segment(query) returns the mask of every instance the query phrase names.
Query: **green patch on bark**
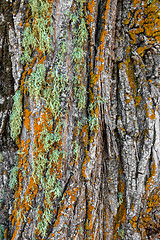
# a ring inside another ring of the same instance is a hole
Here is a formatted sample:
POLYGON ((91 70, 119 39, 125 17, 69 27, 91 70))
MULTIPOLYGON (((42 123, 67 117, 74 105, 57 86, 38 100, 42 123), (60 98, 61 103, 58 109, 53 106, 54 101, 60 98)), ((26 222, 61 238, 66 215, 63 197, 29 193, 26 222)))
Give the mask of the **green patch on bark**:
POLYGON ((15 166, 11 169, 10 178, 9 184, 10 188, 15 190, 16 186, 17 188, 18 182, 18 171, 19 169, 17 165, 15 166))
POLYGON ((33 22, 31 23, 26 23, 25 32, 24 30, 22 45, 23 49, 23 53, 21 59, 22 63, 29 63, 31 60, 31 56, 33 51, 38 47, 43 54, 48 53, 49 55, 52 49, 52 44, 51 37, 50 37, 53 33, 52 27, 50 25, 51 21, 52 22, 50 10, 51 6, 49 2, 40 0, 35 0, 31 1, 31 0, 29 2, 29 10, 31 11, 33 22))
POLYGON ((86 44, 88 40, 88 33, 86 25, 86 19, 84 8, 85 0, 79 0, 75 1, 75 10, 71 13, 69 12, 68 14, 71 22, 73 38, 73 51, 71 56, 72 58, 73 67, 74 79, 73 78, 74 87, 73 85, 75 96, 77 97, 78 103, 78 110, 80 111, 85 108, 86 98, 86 88, 83 82, 85 73, 86 71, 86 54, 85 50, 86 44))
POLYGON ((122 229, 118 230, 118 235, 122 238, 120 239, 124 239, 124 231, 125 230, 122 229))
POLYGON ((22 95, 21 90, 17 90, 13 98, 14 102, 13 104, 12 111, 10 118, 11 134, 12 139, 15 140, 17 138, 21 131, 22 123, 22 117, 23 113, 22 108, 22 95))
POLYGON ((154 1, 152 0, 148 0, 147 3, 147 5, 149 5, 154 1))
MULTIPOLYGON (((37 221, 41 220, 37 225, 38 233, 44 238, 53 217, 53 195, 55 199, 61 196, 62 192, 61 184, 57 177, 56 170, 52 167, 57 165, 60 168, 59 160, 64 158, 66 154, 59 145, 62 140, 62 131, 64 124, 62 120, 63 115, 66 113, 64 107, 62 107, 62 100, 65 100, 63 96, 66 90, 72 90, 77 103, 77 109, 80 113, 85 108, 86 98, 86 88, 83 82, 86 69, 86 58, 85 45, 88 39, 88 32, 86 27, 84 6, 86 1, 82 0, 78 0, 74 2, 75 8, 74 12, 69 12, 66 16, 71 23, 72 33, 72 44, 73 50, 71 55, 71 59, 73 66, 73 85, 71 86, 66 73, 63 73, 64 64, 66 64, 64 59, 67 52, 66 39, 67 26, 63 32, 63 36, 60 36, 57 42, 57 51, 54 56, 56 60, 48 72, 48 70, 45 58, 50 55, 52 48, 52 42, 51 35, 53 35, 51 24, 52 4, 42 0, 29 0, 29 8, 30 14, 27 20, 22 43, 23 51, 21 59, 22 63, 29 67, 33 60, 32 55, 44 57, 44 61, 36 61, 32 70, 26 74, 24 84, 25 92, 28 92, 33 101, 43 103, 43 109, 40 116, 41 122, 44 115, 48 113, 51 117, 46 121, 43 122, 37 141, 38 143, 33 146, 33 152, 36 153, 32 165, 33 169, 32 176, 39 184, 42 187, 45 201, 37 206, 37 221), (38 213, 40 208, 43 208, 43 213, 41 217, 38 213), (40 145, 43 146, 43 150, 37 147, 40 145)), ((17 90, 13 98, 14 102, 10 121, 11 129, 11 135, 13 139, 17 138, 21 132, 23 111, 22 104, 22 90, 17 90)), ((18 168, 16 165, 11 172, 9 185, 13 189, 15 189, 17 185, 17 180, 18 168)), ((73 148, 73 154, 78 160, 79 151, 79 147, 76 141, 73 148)), ((31 203, 30 196, 27 196, 27 204, 31 203)), ((23 175, 26 176, 23 170, 23 175)))
POLYGON ((1 152, 0 155, 0 164, 3 160, 3 156, 1 152))
POLYGON ((28 79, 28 87, 29 93, 31 97, 34 96, 36 100, 38 100, 40 96, 41 98, 41 93, 43 90, 45 83, 46 68, 45 67, 43 64, 38 64, 35 71, 32 72, 28 79))
POLYGON ((4 225, 0 225, 0 240, 3 240, 4 238, 4 234, 5 230, 4 229, 4 225))

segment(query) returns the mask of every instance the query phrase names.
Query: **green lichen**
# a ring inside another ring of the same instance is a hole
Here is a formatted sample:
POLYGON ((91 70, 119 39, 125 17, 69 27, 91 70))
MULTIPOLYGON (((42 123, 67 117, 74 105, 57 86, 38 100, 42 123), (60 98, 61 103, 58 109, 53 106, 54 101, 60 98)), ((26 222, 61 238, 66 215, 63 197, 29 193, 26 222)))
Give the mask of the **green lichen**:
POLYGON ((97 127, 99 126, 98 123, 98 119, 96 115, 92 116, 90 116, 88 121, 91 132, 92 131, 99 128, 97 127))
MULTIPOLYGON (((42 99, 45 100, 46 107, 50 109, 55 119, 56 120, 61 114, 62 109, 61 108, 61 102, 62 94, 64 91, 68 80, 65 74, 62 74, 60 69, 62 65, 59 65, 59 60, 58 63, 54 65, 52 71, 49 72, 50 77, 47 78, 50 79, 54 79, 54 81, 46 87, 43 92, 42 99)), ((56 130, 58 131, 58 127, 56 130)))
MULTIPOLYGON (((67 37, 67 25, 57 42, 57 48, 55 54, 55 58, 56 60, 50 70, 46 67, 45 57, 49 56, 53 48, 51 36, 53 34, 51 26, 51 3, 41 0, 29 0, 29 13, 23 36, 22 46, 23 50, 21 60, 23 64, 26 64, 26 69, 28 69, 33 59, 32 56, 44 57, 44 61, 35 61, 33 70, 30 75, 26 74, 24 83, 25 93, 27 92, 33 101, 43 103, 43 107, 41 112, 40 119, 42 119, 42 115, 48 111, 51 116, 47 123, 43 123, 37 142, 33 147, 33 151, 36 156, 33 160, 32 167, 33 168, 32 177, 43 189, 45 203, 43 203, 37 207, 37 218, 42 220, 36 225, 40 235, 44 238, 51 221, 53 210, 53 195, 54 197, 54 201, 61 196, 62 192, 61 184, 57 178, 57 174, 56 172, 51 175, 51 170, 53 173, 53 165, 58 165, 59 169, 60 167, 59 159, 63 159, 66 154, 61 148, 60 146, 56 147, 62 139, 62 131, 64 124, 62 117, 66 112, 67 109, 61 105, 64 99, 63 95, 67 90, 74 93, 74 98, 77 104, 77 111, 80 112, 85 109, 86 99, 85 75, 86 69, 86 55, 85 48, 88 38, 88 33, 85 18, 85 12, 84 10, 86 1, 82 0, 78 0, 74 1, 75 10, 67 13, 66 16, 71 23, 72 33, 72 46, 71 63, 73 66, 73 75, 72 84, 70 83, 66 73, 63 72, 66 66, 65 58, 67 51, 66 41, 67 37), (38 210, 42 208, 44 209, 42 217, 38 215, 38 210), (54 126, 51 131, 47 126, 54 126), (42 145, 43 149, 39 148, 37 147, 42 145)), ((11 135, 13 139, 17 138, 21 132, 23 111, 22 110, 22 90, 17 90, 16 95, 15 93, 10 123, 11 123, 11 135)), ((10 188, 15 189, 17 185, 17 181, 18 167, 16 166, 11 170, 10 181, 10 188)), ((77 161, 78 160, 79 154, 79 146, 76 140, 73 145, 73 155, 77 161)), ((20 199, 25 201, 30 207, 31 201, 29 194, 25 199, 20 199)), ((24 169, 23 170, 23 176, 27 176, 24 169)), ((79 132, 83 124, 79 124, 79 132)))
POLYGON ((1 152, 0 155, 0 164, 3 160, 3 156, 1 152))
POLYGON ((10 172, 9 187, 14 190, 15 190, 18 185, 18 174, 19 170, 18 165, 18 156, 17 154, 14 158, 15 162, 14 166, 10 171, 10 172))
POLYGON ((31 1, 31 0, 29 2, 29 7, 32 14, 32 18, 33 20, 31 24, 27 23, 26 26, 23 36, 22 46, 23 48, 23 53, 21 59, 22 63, 29 63, 31 60, 32 51, 38 48, 41 50, 43 54, 48 53, 49 55, 51 51, 53 47, 52 48, 51 34, 53 34, 52 26, 51 28, 50 24, 52 21, 50 15, 51 15, 50 10, 51 4, 42 0, 35 0, 31 1))
POLYGON ((99 124, 98 121, 98 117, 95 112, 95 110, 97 107, 98 104, 98 107, 101 101, 100 100, 96 98, 96 101, 90 103, 88 109, 89 114, 88 123, 91 131, 95 131, 93 130, 98 129, 99 124))
POLYGON ((120 206, 123 202, 123 196, 121 192, 118 192, 118 202, 120 206))
MULTIPOLYGON (((47 108, 50 112, 52 117, 47 124, 50 126, 54 125, 56 120, 56 126, 52 132, 47 128, 46 123, 42 124, 42 128, 38 142, 43 148, 43 152, 41 149, 37 149, 37 145, 34 146, 33 151, 38 153, 32 164, 33 170, 32 176, 42 186, 44 193, 45 205, 44 202, 41 206, 44 210, 41 220, 38 224, 37 227, 41 236, 45 237, 46 232, 51 220, 53 208, 53 193, 56 198, 60 196, 62 191, 59 181, 56 177, 56 173, 52 175, 50 173, 53 166, 52 164, 59 164, 59 158, 64 154, 61 150, 54 147, 62 138, 61 134, 60 134, 62 126, 61 117, 62 112, 61 105, 62 94, 66 86, 68 80, 66 75, 62 73, 62 69, 64 62, 64 56, 66 52, 66 45, 65 41, 66 37, 65 30, 62 38, 62 35, 58 42, 58 49, 56 53, 56 63, 52 66, 51 70, 47 71, 45 65, 45 59, 43 63, 36 62, 34 69, 35 69, 26 80, 28 92, 31 97, 37 101, 42 100, 44 104, 44 110, 41 114, 45 114, 47 108), (47 208, 46 209, 46 205, 51 207, 47 208)), ((52 31, 50 25, 51 16, 47 16, 50 8, 50 4, 43 1, 35 1, 29 1, 30 10, 32 17, 32 21, 34 24, 27 25, 25 31, 23 40, 24 54, 22 58, 23 63, 31 62, 31 52, 36 49, 46 56, 52 50, 51 37, 52 31)), ((39 219, 39 214, 36 215, 39 219)), ((28 203, 30 200, 28 197, 28 203)), ((37 209, 39 209, 38 205, 37 209)))
POLYGON ((147 3, 147 5, 149 5, 154 1, 152 0, 148 0, 147 3))
POLYGON ((17 165, 13 167, 10 174, 10 179, 9 184, 10 188, 15 190, 16 186, 17 188, 18 182, 18 171, 19 169, 17 165))
POLYGON ((72 54, 73 71, 74 75, 73 84, 74 84, 73 88, 74 88, 75 95, 78 101, 78 111, 82 111, 85 107, 86 101, 86 88, 83 84, 82 82, 84 78, 86 70, 86 54, 85 47, 87 43, 88 39, 88 32, 86 24, 86 18, 84 10, 84 7, 86 2, 85 0, 79 1, 81 0, 77 0, 76 2, 75 0, 75 11, 71 13, 69 13, 72 29, 73 39, 73 46, 74 46, 72 54))
POLYGON ((124 229, 120 229, 119 231, 118 229, 118 234, 123 240, 124 238, 124 229))
POLYGON ((4 225, 0 225, 0 240, 3 240, 4 238, 4 231, 5 233, 4 229, 4 225))
POLYGON ((29 93, 32 98, 34 96, 36 100, 38 100, 40 96, 41 98, 41 93, 43 90, 45 83, 46 68, 45 67, 43 64, 38 64, 35 71, 32 72, 28 79, 28 83, 27 81, 29 93))
POLYGON ((22 95, 21 90, 17 90, 13 98, 14 102, 12 109, 12 112, 10 118, 11 134, 12 139, 16 140, 15 139, 17 138, 21 131, 22 123, 22 117, 23 113, 22 108, 22 95))

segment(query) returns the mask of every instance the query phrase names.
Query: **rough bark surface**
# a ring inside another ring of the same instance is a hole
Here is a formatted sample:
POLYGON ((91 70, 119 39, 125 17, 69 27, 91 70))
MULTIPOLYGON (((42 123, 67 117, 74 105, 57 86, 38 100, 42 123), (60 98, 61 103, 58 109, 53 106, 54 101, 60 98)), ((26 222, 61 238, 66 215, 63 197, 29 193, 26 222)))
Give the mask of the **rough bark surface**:
POLYGON ((135 240, 160 239, 160 111, 159 107, 160 97, 160 4, 158 0, 60 0, 32 0, 27 1, 17 0, 12 2, 1 0, 0 5, 0 63, 0 152, 0 239, 10 239, 14 240, 37 239, 51 240, 60 239, 85 239, 106 240, 117 239, 135 240))

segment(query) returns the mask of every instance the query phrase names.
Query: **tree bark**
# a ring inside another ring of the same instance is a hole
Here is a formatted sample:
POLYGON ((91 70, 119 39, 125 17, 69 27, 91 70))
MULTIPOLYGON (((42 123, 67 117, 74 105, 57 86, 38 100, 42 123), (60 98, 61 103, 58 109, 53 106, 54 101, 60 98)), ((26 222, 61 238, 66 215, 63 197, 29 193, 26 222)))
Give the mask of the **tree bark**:
POLYGON ((14 240, 27 239, 73 239, 77 240, 86 239, 105 240, 118 239, 135 240, 160 239, 160 120, 159 116, 160 86, 160 5, 158 0, 141 1, 137 0, 49 0, 15 1, 11 2, 4 0, 0 4, 0 16, 1 20, 0 31, 1 40, 0 45, 1 68, 0 81, 1 85, 0 100, 1 107, 0 118, 0 152, 1 189, 0 194, 0 239, 10 239, 14 240))

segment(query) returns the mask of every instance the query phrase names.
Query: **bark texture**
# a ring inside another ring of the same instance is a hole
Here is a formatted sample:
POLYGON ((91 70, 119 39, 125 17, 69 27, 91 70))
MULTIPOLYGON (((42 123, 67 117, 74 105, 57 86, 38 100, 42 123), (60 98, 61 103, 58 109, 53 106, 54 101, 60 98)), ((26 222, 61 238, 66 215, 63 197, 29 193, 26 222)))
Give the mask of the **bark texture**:
POLYGON ((26 1, 18 0, 11 2, 4 0, 0 4, 0 17, 1 21, 0 30, 0 58, 1 64, 0 87, 0 169, 1 173, 0 182, 0 239, 24 240, 37 239, 49 240, 62 239, 73 239, 78 240, 85 239, 106 240, 117 239, 135 240, 160 239, 160 111, 159 107, 160 97, 160 4, 158 0, 51 0, 30 0, 26 1))

